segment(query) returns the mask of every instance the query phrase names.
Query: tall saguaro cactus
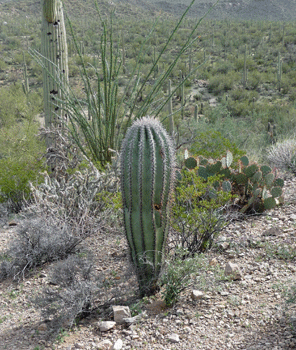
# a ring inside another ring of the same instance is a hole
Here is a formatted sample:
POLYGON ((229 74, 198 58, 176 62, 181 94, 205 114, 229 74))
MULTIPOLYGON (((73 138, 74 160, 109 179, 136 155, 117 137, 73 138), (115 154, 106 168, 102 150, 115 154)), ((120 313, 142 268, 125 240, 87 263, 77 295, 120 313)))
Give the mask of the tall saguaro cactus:
POLYGON ((175 158, 172 143, 167 133, 158 121, 152 118, 145 117, 133 123, 129 129, 123 142, 121 152, 121 188, 123 201, 124 221, 125 230, 131 253, 132 261, 136 268, 140 292, 142 296, 153 294, 156 290, 156 284, 161 266, 163 252, 168 230, 168 218, 174 182, 174 174, 175 158))
MULTIPOLYGON (((61 0, 42 0, 42 26, 41 47, 41 51, 43 58, 43 83, 44 97, 45 119, 45 127, 51 128, 53 126, 57 126, 61 124, 61 119, 66 117, 63 108, 64 95, 67 89, 68 83, 68 58, 65 26, 62 3, 61 0)), ((47 140, 48 147, 52 141, 47 140)))

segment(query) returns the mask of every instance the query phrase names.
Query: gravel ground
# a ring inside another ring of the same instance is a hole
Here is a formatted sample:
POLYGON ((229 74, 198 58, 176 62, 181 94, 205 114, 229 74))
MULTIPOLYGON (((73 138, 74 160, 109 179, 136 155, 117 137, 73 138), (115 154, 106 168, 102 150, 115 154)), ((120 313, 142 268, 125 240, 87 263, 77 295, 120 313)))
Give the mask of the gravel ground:
MULTIPOLYGON (((192 280, 189 286, 183 291, 177 304, 171 308, 165 308, 161 294, 143 301, 132 300, 130 308, 142 312, 142 318, 136 323, 129 326, 117 325, 107 332, 101 332, 99 327, 100 321, 113 321, 113 312, 95 313, 83 320, 71 330, 65 331, 54 339, 48 337, 49 325, 41 316, 40 311, 30 303, 30 298, 47 285, 48 265, 18 285, 9 280, 0 284, 0 349, 17 350, 65 349, 69 350, 82 349, 208 349, 241 349, 256 350, 296 349, 296 333, 293 326, 296 322, 295 305, 286 303, 289 287, 296 285, 295 276, 296 204, 295 179, 290 177, 286 180, 285 191, 285 205, 269 212, 263 216, 249 218, 245 221, 233 223, 222 232, 221 248, 208 254, 201 258, 203 268, 192 280), (229 262, 237 264, 240 270, 241 278, 235 281, 223 278, 225 265, 229 262), (194 298, 192 294, 193 290, 200 291, 201 297, 194 298)), ((88 240, 87 245, 94 254, 97 272, 102 273, 111 281, 119 296, 128 300, 132 298, 136 283, 128 261, 128 252, 125 239, 120 232, 104 233, 88 240)), ((14 236, 17 226, 9 226, 2 213, 0 236, 0 254, 4 252, 9 240, 14 236)))

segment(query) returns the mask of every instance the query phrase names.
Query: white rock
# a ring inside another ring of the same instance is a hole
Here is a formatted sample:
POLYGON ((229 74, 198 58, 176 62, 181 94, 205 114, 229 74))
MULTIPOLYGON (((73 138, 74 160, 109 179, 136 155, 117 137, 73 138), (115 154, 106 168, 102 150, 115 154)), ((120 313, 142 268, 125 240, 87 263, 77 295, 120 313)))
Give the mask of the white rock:
POLYGON ((101 332, 105 332, 110 330, 110 329, 114 328, 114 327, 116 324, 116 322, 112 321, 103 321, 99 323, 99 328, 101 332))
POLYGON ((175 333, 171 333, 173 334, 168 335, 168 340, 172 343, 178 343, 180 340, 179 335, 175 333))
POLYGON ((114 320, 117 323, 121 324, 125 323, 124 319, 127 318, 131 318, 131 312, 128 306, 113 306, 114 320))
POLYGON ((191 294, 191 298, 194 300, 198 300, 202 298, 204 295, 205 294, 201 291, 197 290, 192 290, 191 294))
POLYGON ((122 349, 123 345, 123 343, 121 339, 118 339, 113 345, 111 349, 112 350, 118 350, 122 349))
POLYGON ((228 262, 225 267, 225 271, 224 272, 225 276, 229 276, 234 280, 241 280, 242 278, 242 273, 238 265, 230 262, 228 262))

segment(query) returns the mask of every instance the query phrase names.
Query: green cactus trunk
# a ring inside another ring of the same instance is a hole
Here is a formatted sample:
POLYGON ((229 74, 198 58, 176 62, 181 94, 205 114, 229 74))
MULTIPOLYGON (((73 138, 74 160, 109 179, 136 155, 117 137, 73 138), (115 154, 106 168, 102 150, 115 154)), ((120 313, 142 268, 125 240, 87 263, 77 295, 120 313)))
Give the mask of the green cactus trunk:
MULTIPOLYGON (((45 128, 51 128, 61 125, 61 121, 66 117, 63 108, 63 104, 64 96, 67 90, 68 82, 68 58, 65 27, 62 4, 61 0, 43 0, 42 30, 41 45, 41 51, 43 58, 43 90, 44 98, 45 120, 45 128)), ((48 147, 52 146, 53 140, 47 139, 47 145, 48 147)))
POLYGON ((168 230, 168 219, 171 195, 173 191, 175 158, 172 143, 167 133, 156 119, 145 117, 135 122, 129 129, 123 142, 121 152, 121 186, 123 202, 124 222, 125 230, 131 253, 132 261, 136 268, 140 292, 141 296, 154 294, 157 289, 156 283, 160 272, 162 257, 168 230))

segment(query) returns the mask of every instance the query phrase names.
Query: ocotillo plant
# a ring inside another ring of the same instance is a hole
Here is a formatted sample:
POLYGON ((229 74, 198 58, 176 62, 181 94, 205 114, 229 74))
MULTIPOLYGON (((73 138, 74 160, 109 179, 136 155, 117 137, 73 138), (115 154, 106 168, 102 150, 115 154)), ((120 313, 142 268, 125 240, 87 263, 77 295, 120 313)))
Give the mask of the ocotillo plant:
MULTIPOLYGON (((42 26, 41 51, 43 61, 42 65, 43 69, 43 84, 44 98, 45 120, 45 126, 49 128, 60 125, 61 123, 60 119, 65 118, 63 107, 64 94, 68 85, 68 58, 65 27, 62 4, 61 0, 43 0, 42 26)), ((47 146, 51 145, 53 141, 48 139, 47 142, 47 146)))
POLYGON ((181 115, 182 119, 184 119, 184 115, 185 101, 185 90, 184 81, 181 86, 181 115))
POLYGON ((171 92, 172 94, 171 84, 171 80, 169 80, 168 85, 168 94, 170 97, 168 103, 169 122, 169 132, 172 137, 174 133, 174 125, 173 108, 172 99, 171 92))
POLYGON ((136 268, 137 277, 141 296, 154 294, 157 290, 157 280, 160 272, 163 253, 168 230, 168 218, 170 207, 170 201, 173 190, 175 159, 173 146, 169 136, 160 123, 156 119, 145 117, 134 122, 127 132, 121 148, 121 188, 122 194, 125 231, 130 249, 132 261, 136 268))
POLYGON ((126 65, 125 56, 126 58, 125 43, 124 33, 121 29, 121 37, 122 53, 122 62, 123 74, 127 73, 126 72, 126 65))

